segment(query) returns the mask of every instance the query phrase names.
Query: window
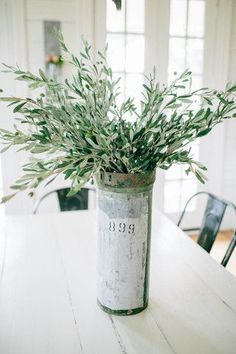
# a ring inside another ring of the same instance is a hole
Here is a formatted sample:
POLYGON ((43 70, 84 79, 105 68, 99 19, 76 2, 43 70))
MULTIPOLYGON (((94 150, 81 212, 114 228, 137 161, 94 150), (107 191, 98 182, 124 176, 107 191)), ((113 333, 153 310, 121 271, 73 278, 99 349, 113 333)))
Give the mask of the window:
POLYGON ((170 7, 170 25, 169 32, 170 36, 169 43, 169 60, 168 75, 169 81, 172 81, 176 74, 179 74, 187 68, 191 70, 193 74, 193 88, 202 86, 203 76, 203 66, 204 44, 204 24, 205 2, 204 0, 171 0, 170 7))
MULTIPOLYGON (((168 170, 165 174, 164 199, 164 209, 166 213, 176 213, 180 211, 184 208, 186 202, 190 196, 197 192, 197 183, 196 178, 193 174, 188 176, 186 175, 184 166, 179 165, 175 165, 168 170)), ((197 161, 199 154, 199 146, 198 142, 192 143, 192 153, 197 161)), ((194 211, 196 207, 195 200, 193 200, 188 207, 188 211, 194 211)))
POLYGON ((145 0, 122 0, 122 8, 119 12, 111 0, 107 0, 107 21, 106 25, 108 49, 108 61, 112 68, 116 77, 121 77, 120 86, 120 99, 122 100, 130 97, 134 97, 138 103, 141 99, 140 94, 142 88, 144 67, 144 6, 145 0))
MULTIPOLYGON (((170 5, 169 47, 168 81, 170 82, 179 74, 188 68, 192 71, 193 77, 193 89, 201 87, 203 82, 203 68, 204 46, 204 23, 205 1, 201 0, 171 0, 170 5)), ((164 199, 164 210, 168 213, 176 213, 182 210, 188 198, 197 191, 197 182, 194 175, 187 176, 185 172, 185 167, 176 165, 169 169, 165 174, 164 199)), ((197 161, 199 157, 199 144, 197 140, 192 146, 192 154, 197 161)), ((190 205, 189 211, 194 211, 196 206, 193 201, 190 205)))

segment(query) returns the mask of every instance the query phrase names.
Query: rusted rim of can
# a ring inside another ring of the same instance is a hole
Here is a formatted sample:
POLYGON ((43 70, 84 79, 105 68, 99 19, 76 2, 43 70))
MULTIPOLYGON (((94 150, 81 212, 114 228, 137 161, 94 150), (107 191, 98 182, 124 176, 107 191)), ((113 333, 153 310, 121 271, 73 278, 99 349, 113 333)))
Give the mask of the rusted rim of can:
POLYGON ((114 310, 107 307, 101 304, 101 303, 98 299, 97 301, 98 305, 103 311, 108 313, 108 314, 120 316, 128 316, 137 314, 143 311, 147 308, 148 304, 148 302, 143 306, 139 308, 123 310, 114 310))
POLYGON ((153 184, 155 180, 155 176, 156 174, 154 169, 153 171, 149 171, 147 172, 134 174, 124 173, 113 173, 101 171, 96 175, 96 181, 99 187, 100 186, 104 186, 118 188, 120 189, 125 188, 123 189, 132 188, 139 188, 146 187, 153 184))

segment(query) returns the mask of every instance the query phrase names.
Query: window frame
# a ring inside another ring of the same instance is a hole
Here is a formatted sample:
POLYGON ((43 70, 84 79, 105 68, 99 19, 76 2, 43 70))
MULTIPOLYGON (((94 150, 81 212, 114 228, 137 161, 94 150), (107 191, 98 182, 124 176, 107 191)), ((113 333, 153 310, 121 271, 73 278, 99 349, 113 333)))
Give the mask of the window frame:
MULTIPOLYGON (((221 0, 206 1, 205 15, 207 19, 205 23, 205 46, 207 49, 204 54, 203 85, 211 87, 220 88, 227 82, 231 25, 230 21, 232 10, 232 3, 221 0)), ((169 32, 170 0, 145 0, 146 11, 145 12, 145 75, 149 74, 152 70, 154 65, 156 66, 159 80, 161 85, 166 83, 168 78, 168 68, 167 68, 169 48, 169 32)), ((207 172, 208 182, 203 186, 198 188, 210 191, 220 195, 222 191, 223 172, 216 174, 216 164, 219 171, 223 171, 224 147, 224 127, 222 125, 207 137, 201 138, 199 160, 209 168, 207 172), (210 153, 206 152, 209 147, 214 151, 214 156, 210 153)), ((106 33, 106 0, 95 0, 95 41, 97 49, 104 48, 106 33)), ((154 186, 153 201, 153 206, 158 208, 163 211, 164 209, 164 200, 163 193, 165 177, 163 170, 157 169, 157 178, 154 186)), ((193 224, 193 219, 200 220, 193 212, 187 222, 183 223, 183 227, 191 227, 193 224)), ((179 214, 175 213, 167 215, 175 221, 178 219, 179 214)))

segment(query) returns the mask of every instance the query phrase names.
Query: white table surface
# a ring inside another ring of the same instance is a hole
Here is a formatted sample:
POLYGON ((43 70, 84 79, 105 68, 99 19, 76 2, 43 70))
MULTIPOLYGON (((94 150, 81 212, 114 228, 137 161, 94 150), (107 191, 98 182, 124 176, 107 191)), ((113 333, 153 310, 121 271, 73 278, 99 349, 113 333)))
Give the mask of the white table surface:
POLYGON ((153 214, 152 255, 151 261, 150 304, 147 310, 139 314, 128 317, 111 316, 101 311, 96 304, 96 218, 94 212, 84 211, 22 217, 11 217, 1 220, 0 233, 0 354, 7 354, 146 354, 159 353, 198 354, 236 354, 236 279, 215 261, 165 217, 155 210, 153 214))

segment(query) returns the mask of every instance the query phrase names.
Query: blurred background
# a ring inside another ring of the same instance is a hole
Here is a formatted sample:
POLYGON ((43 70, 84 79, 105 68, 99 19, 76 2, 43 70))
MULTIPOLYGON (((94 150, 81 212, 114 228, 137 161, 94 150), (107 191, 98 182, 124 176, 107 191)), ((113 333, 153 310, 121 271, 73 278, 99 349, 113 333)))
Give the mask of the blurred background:
MULTIPOLYGON (((234 20, 236 16, 236 0, 122 0, 122 9, 118 12, 113 0, 0 0, 0 61, 14 65, 16 64, 37 74, 39 66, 49 75, 56 75, 60 78, 70 75, 71 69, 69 65, 60 61, 60 50, 51 32, 54 27, 61 29, 68 47, 77 54, 81 49, 81 35, 92 44, 94 51, 101 49, 108 43, 108 59, 116 75, 121 77, 121 99, 132 95, 139 102, 144 75, 149 73, 155 64, 161 85, 168 83, 179 73, 188 67, 193 73, 193 88, 206 86, 219 89, 223 88, 227 82, 236 80, 236 24, 234 20)), ((176 166, 166 172, 158 171, 154 194, 154 204, 176 222, 187 199, 196 192, 202 190, 208 191, 236 203, 236 121, 229 121, 220 125, 208 136, 196 142, 192 148, 196 158, 206 165, 208 181, 205 185, 200 185, 193 176, 186 176, 182 167, 176 166)), ((21 166, 27 157, 25 152, 17 153, 12 149, 1 156, 0 187, 0 194, 8 194, 10 185, 21 175, 21 166)), ((26 194, 22 193, 0 209, 2 214, 32 214, 33 205, 40 194, 46 191, 39 190, 37 195, 31 198, 26 194)), ((0 87, 8 94, 25 96, 29 97, 35 95, 21 82, 14 81, 10 75, 0 74, 0 87)), ((200 198, 192 203, 187 213, 186 226, 191 226, 201 220, 204 201, 200 198)), ((1 127, 9 128, 13 125, 12 112, 1 104, 0 111, 1 127)), ((234 212, 228 212, 224 221, 224 229, 234 228, 236 221, 234 212)), ((44 211, 55 211, 55 202, 53 198, 44 203, 44 211)), ((56 188, 67 186, 62 178, 49 187, 56 188)))

